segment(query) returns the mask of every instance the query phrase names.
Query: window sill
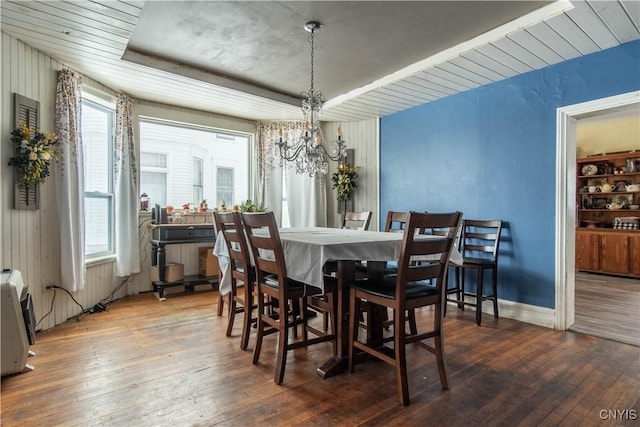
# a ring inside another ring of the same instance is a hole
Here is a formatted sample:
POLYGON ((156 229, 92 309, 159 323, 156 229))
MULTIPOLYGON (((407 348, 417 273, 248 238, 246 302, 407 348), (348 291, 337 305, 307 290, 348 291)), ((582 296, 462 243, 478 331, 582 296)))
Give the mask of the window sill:
POLYGON ((103 264, 107 263, 111 263, 116 261, 116 255, 114 254, 108 254, 110 255, 106 255, 98 257, 87 259, 85 259, 85 263, 86 267, 89 267, 103 264))

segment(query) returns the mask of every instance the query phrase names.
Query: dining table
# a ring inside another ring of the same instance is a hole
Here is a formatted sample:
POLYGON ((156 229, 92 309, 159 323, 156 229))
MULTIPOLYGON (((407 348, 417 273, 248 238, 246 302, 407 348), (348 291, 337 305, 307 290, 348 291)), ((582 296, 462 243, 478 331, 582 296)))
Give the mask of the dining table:
MULTIPOLYGON (((349 342, 348 331, 348 301, 349 289, 348 284, 356 278, 356 263, 366 261, 367 275, 372 278, 382 275, 387 261, 397 261, 401 252, 403 240, 403 233, 345 229, 322 227, 279 228, 288 277, 295 280, 320 288, 324 288, 324 274, 323 267, 326 262, 333 261, 337 262, 337 320, 336 331, 337 343, 335 356, 323 363, 316 371, 321 377, 328 378, 347 370, 349 342)), ((217 256, 222 276, 219 289, 221 294, 226 295, 231 291, 231 281, 229 253, 224 239, 220 234, 215 242, 213 253, 217 256)), ((462 265, 462 256, 454 245, 449 259, 453 264, 462 265)), ((441 239, 445 237, 433 235, 420 235, 425 239, 441 239)))

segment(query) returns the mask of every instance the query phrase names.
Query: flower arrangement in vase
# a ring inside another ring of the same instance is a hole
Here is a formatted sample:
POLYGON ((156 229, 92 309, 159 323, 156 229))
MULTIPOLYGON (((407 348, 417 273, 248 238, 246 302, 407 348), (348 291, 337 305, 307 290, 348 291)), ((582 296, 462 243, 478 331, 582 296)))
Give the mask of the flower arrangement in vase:
POLYGON ((31 129, 28 125, 21 123, 18 128, 13 131, 11 139, 14 145, 15 151, 15 155, 9 159, 9 166, 14 166, 17 172, 16 177, 19 188, 28 188, 33 186, 38 183, 44 183, 45 179, 50 173, 50 163, 55 156, 56 152, 57 136, 52 133, 45 133, 38 129, 31 129))

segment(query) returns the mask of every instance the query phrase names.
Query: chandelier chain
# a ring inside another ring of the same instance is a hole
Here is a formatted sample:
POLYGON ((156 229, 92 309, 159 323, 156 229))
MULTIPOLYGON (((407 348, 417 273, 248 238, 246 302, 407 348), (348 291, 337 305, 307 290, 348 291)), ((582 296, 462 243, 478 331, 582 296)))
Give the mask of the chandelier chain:
POLYGON ((280 165, 283 166, 285 161, 295 163, 295 173, 306 173, 310 176, 317 175, 325 175, 328 171, 328 160, 341 161, 346 157, 346 148, 340 128, 338 128, 338 139, 327 145, 323 136, 319 119, 324 101, 324 97, 321 91, 315 91, 314 82, 315 51, 314 38, 315 31, 323 27, 321 23, 313 21, 305 24, 305 29, 309 32, 310 56, 310 89, 305 92, 301 92, 303 117, 304 121, 304 130, 289 141, 283 138, 282 128, 280 128, 279 135, 274 142, 275 149, 280 159, 280 165))

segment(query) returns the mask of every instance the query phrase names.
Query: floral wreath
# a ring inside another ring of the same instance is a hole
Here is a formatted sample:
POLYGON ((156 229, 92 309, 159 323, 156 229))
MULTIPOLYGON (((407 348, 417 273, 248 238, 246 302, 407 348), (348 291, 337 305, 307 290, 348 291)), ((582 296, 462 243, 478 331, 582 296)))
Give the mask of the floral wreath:
POLYGON ((19 123, 18 129, 13 130, 11 140, 14 144, 16 156, 9 158, 9 166, 16 166, 18 186, 22 188, 26 188, 38 183, 43 183, 45 179, 50 173, 49 169, 51 160, 55 157, 56 147, 58 140, 57 136, 52 133, 43 133, 39 128, 34 130, 24 123, 19 123))
POLYGON ((339 165, 337 172, 333 173, 331 178, 332 182, 332 188, 337 189, 338 197, 338 201, 346 201, 350 199, 354 190, 357 186, 356 179, 358 175, 357 171, 359 167, 350 166, 349 164, 345 163, 339 165))

